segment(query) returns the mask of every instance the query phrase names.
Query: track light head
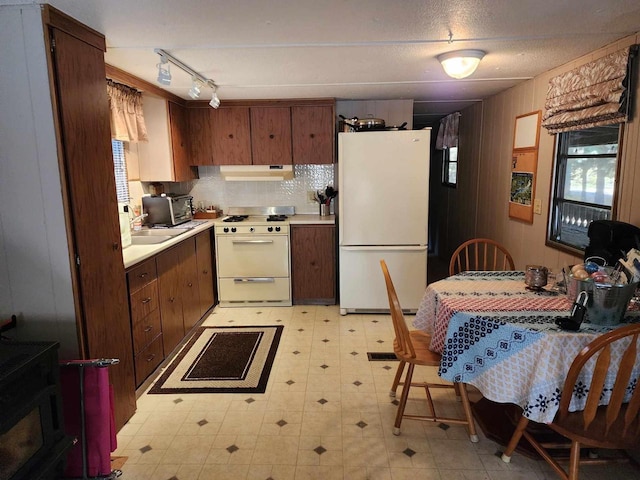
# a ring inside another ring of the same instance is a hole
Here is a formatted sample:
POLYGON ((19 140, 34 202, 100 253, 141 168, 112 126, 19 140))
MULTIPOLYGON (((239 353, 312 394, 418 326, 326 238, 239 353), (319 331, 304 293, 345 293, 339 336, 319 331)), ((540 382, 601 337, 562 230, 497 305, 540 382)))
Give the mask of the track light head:
POLYGON ((213 89, 211 101, 210 100, 209 104, 212 108, 217 109, 220 105, 220 100, 217 95, 217 86, 211 81, 207 84, 213 89))
POLYGON ((196 100, 200 97, 202 82, 196 78, 194 77, 192 80, 192 85, 188 93, 191 98, 195 100, 196 100))
POLYGON ((157 64, 158 70, 158 75, 157 80, 160 84, 168 86, 171 84, 171 79, 170 66, 168 61, 165 57, 161 56, 161 63, 157 64))
POLYGON ((220 105, 220 98, 219 100, 218 95, 216 92, 213 92, 212 96, 211 94, 211 100, 208 104, 214 108, 218 108, 220 105))

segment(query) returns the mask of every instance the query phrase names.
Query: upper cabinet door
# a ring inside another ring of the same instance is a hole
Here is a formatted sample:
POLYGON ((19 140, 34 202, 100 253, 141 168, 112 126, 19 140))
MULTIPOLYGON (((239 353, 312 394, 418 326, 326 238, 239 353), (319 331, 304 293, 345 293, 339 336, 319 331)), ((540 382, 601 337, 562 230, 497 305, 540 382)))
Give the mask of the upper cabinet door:
POLYGON ((174 176, 174 181, 187 181, 197 178, 194 169, 190 167, 189 156, 188 119, 186 109, 179 105, 169 101, 169 120, 170 126, 171 148, 173 158, 174 176))
POLYGON ((214 165, 251 165, 251 140, 249 107, 223 107, 216 109, 209 109, 210 113, 210 141, 212 142, 213 160, 214 165))
POLYGON ((191 166, 206 165, 213 165, 213 141, 211 137, 211 123, 210 121, 212 108, 208 107, 206 108, 196 108, 188 109, 188 115, 190 139, 190 155, 189 162, 191 166))
POLYGON ((291 110, 292 124, 293 164, 330 164, 334 162, 335 151, 334 110, 333 106, 294 106, 291 110))
POLYGON ((251 115, 251 143, 253 164, 258 165, 275 165, 292 164, 291 127, 291 109, 288 107, 253 107, 250 109, 251 115))

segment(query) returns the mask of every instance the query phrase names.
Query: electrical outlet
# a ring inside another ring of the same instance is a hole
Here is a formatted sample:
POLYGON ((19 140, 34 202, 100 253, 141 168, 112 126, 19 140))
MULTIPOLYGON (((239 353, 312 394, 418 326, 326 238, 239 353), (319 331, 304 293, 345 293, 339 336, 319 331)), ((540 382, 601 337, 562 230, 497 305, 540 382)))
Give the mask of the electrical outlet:
POLYGON ((307 199, 308 203, 316 203, 315 195, 315 191, 311 190, 310 189, 307 193, 307 199))

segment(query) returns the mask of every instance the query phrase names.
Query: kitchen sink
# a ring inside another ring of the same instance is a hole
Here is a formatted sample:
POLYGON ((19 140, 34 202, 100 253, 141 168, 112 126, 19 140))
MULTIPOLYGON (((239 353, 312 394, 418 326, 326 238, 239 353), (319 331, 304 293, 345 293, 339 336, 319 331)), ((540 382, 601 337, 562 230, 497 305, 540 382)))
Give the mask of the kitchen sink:
POLYGON ((176 228, 165 228, 161 229, 147 229, 131 232, 131 240, 133 245, 145 245, 162 243, 188 231, 188 229, 176 228))

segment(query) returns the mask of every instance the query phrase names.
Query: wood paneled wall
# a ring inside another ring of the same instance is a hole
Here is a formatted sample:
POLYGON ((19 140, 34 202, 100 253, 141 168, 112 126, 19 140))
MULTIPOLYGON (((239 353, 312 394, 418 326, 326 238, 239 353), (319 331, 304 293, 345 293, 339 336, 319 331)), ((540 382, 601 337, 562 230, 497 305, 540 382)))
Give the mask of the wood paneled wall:
MULTIPOLYGON (((460 122, 460 138, 458 174, 458 186, 454 189, 442 187, 437 177, 431 186, 434 194, 431 213, 438 218, 439 257, 446 259, 460 243, 470 238, 486 236, 504 244, 513 256, 517 269, 524 269, 526 264, 543 264, 553 269, 576 262, 578 258, 545 245, 554 149, 554 137, 543 128, 541 132, 535 198, 542 201, 542 215, 534 215, 533 225, 508 218, 508 204, 510 185, 510 162, 516 116, 537 110, 543 111, 549 78, 632 44, 640 42, 640 34, 636 34, 545 73, 462 111, 460 122)), ((635 87, 635 106, 633 118, 625 125, 624 138, 621 155, 621 172, 619 176, 619 196, 616 219, 640 226, 640 84, 636 70, 635 87)))

